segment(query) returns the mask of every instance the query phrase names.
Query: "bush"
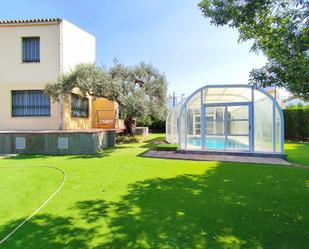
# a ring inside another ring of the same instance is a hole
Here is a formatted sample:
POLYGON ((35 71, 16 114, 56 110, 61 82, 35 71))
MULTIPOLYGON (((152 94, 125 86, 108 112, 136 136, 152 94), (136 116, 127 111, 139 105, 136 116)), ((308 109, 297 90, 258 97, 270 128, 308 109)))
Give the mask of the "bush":
POLYGON ((136 136, 120 135, 117 135, 116 138, 116 143, 118 144, 129 143, 133 143, 140 142, 140 138, 139 140, 136 136))
POLYGON ((151 127, 151 126, 153 122, 152 118, 149 116, 145 116, 141 118, 138 118, 137 121, 137 126, 142 127, 151 127))
POLYGON ((137 126, 141 127, 142 126, 149 127, 149 131, 152 132, 165 132, 165 120, 162 120, 154 118, 150 116, 145 116, 145 117, 137 119, 137 126))
POLYGON ((165 133, 165 131, 166 121, 164 120, 154 119, 152 125, 150 127, 150 131, 153 132, 161 132, 165 133))
POLYGON ((285 132, 285 139, 289 140, 304 141, 308 140, 309 138, 309 109, 307 108, 294 108, 292 109, 286 109, 284 110, 285 132))

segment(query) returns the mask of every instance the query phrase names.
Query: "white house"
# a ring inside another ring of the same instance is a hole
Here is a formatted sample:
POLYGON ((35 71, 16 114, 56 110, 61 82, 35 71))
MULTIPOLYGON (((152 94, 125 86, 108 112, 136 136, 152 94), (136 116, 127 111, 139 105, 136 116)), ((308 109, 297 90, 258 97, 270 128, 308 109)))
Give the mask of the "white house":
POLYGON ((98 110, 103 110, 101 116, 110 115, 109 119, 115 118, 117 103, 103 99, 93 101, 89 98, 84 98, 78 95, 72 95, 70 103, 53 103, 49 97, 44 95, 43 90, 46 83, 56 80, 61 73, 67 72, 77 64, 82 63, 95 63, 96 58, 95 43, 95 37, 91 34, 66 20, 56 18, 54 19, 14 20, 4 21, 0 21, 0 99, 1 103, 0 108, 0 130, 43 130, 74 129, 99 128, 95 124, 95 120, 98 110), (104 109, 115 110, 109 113, 103 111, 104 109))

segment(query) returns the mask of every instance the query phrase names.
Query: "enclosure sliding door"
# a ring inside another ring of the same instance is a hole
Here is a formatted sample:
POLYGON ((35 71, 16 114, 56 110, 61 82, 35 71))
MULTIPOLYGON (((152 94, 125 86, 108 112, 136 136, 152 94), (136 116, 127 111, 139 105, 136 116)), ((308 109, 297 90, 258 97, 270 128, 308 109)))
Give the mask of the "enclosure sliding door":
POLYGON ((203 140, 205 149, 228 150, 249 151, 250 145, 250 110, 251 106, 250 103, 241 103, 237 104, 231 103, 225 103, 216 105, 212 104, 210 105, 205 105, 205 137, 203 140))

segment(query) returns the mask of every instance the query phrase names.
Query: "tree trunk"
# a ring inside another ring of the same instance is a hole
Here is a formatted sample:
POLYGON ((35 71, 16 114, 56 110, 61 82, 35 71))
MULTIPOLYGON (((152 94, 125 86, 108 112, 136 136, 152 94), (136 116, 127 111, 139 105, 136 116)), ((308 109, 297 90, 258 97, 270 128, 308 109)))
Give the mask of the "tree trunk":
POLYGON ((136 128, 136 120, 132 117, 127 117, 124 121, 124 126, 125 124, 126 131, 130 136, 134 136, 136 128))

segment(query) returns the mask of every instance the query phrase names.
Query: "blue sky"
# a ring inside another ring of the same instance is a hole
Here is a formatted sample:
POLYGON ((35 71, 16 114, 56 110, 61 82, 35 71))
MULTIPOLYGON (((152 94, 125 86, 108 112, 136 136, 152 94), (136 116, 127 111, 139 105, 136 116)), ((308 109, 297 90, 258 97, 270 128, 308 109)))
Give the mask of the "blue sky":
POLYGON ((0 11, 0 19, 18 19, 39 18, 60 17, 68 20, 92 33, 96 36, 97 48, 97 64, 111 65, 116 56, 120 62, 130 65, 137 64, 141 61, 150 62, 161 71, 165 72, 169 82, 169 93, 175 91, 178 96, 183 93, 187 95, 196 89, 206 84, 247 83, 249 72, 252 68, 261 67, 265 62, 265 58, 249 52, 250 43, 239 44, 237 31, 226 27, 220 28, 210 25, 209 20, 201 16, 201 12, 197 7, 198 1, 194 0, 106 0, 29 0, 25 1, 11 0, 9 1, 2 1, 0 11))

